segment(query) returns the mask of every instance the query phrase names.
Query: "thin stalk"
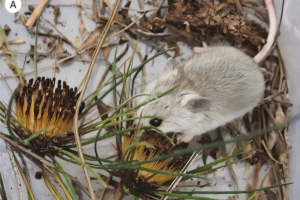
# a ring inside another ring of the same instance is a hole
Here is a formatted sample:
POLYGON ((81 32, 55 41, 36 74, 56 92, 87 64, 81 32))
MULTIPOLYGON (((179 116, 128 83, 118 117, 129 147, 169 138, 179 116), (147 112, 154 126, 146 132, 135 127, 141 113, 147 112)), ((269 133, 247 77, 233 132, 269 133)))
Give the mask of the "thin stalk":
POLYGON ((24 145, 24 142, 22 141, 16 136, 15 135, 12 130, 11 125, 11 120, 12 110, 13 102, 15 97, 19 91, 22 85, 20 83, 19 85, 14 91, 14 92, 11 97, 9 101, 8 107, 7 110, 7 115, 6 122, 7 128, 9 133, 13 139, 15 141, 20 145, 24 145))
POLYGON ((59 173, 51 168, 49 168, 49 170, 54 177, 57 182, 64 192, 66 197, 68 200, 72 200, 73 199, 71 195, 67 189, 60 176, 59 173))
MULTIPOLYGON (((84 157, 88 160, 94 161, 99 159, 100 161, 108 163, 112 163, 115 162, 107 159, 101 158, 97 158, 97 157, 86 154, 84 154, 84 157)), ((78 152, 71 149, 68 149, 68 152, 70 152, 74 154, 75 156, 77 154, 78 156, 78 152)))
POLYGON ((25 82, 24 81, 21 70, 20 69, 18 66, 17 61, 16 63, 16 58, 14 53, 11 49, 8 42, 5 34, 3 29, 1 25, 0 26, 0 34, 2 38, 3 38, 6 45, 6 47, 10 55, 11 55, 14 66, 16 69, 17 73, 19 77, 20 82, 23 86, 25 82))
POLYGON ((104 187, 107 187, 106 183, 103 180, 89 165, 82 161, 82 159, 78 158, 78 157, 71 153, 56 147, 53 147, 57 150, 67 155, 73 159, 85 168, 89 170, 99 181, 104 187))
POLYGON ((34 53, 34 59, 35 75, 35 79, 37 79, 38 75, 37 59, 37 51, 38 35, 38 30, 39 22, 39 18, 38 16, 36 23, 36 27, 35 38, 34 53))
MULTIPOLYGON (((79 108, 88 84, 96 59, 100 51, 102 45, 109 30, 111 25, 112 25, 119 3, 120 5, 120 0, 116 0, 115 6, 109 19, 100 37, 100 39, 99 43, 98 43, 92 58, 91 61, 88 71, 86 75, 86 79, 83 86, 81 93, 77 101, 75 114, 74 119, 74 133, 78 150, 79 155, 82 162, 84 163, 84 157, 82 151, 81 143, 79 135, 78 126, 79 108)), ((86 166, 84 166, 84 171, 85 175, 88 185, 90 196, 92 200, 95 200, 94 192, 91 184, 89 175, 86 166)))
POLYGON ((18 161, 15 155, 14 156, 14 152, 13 155, 15 162, 16 163, 20 174, 21 174, 23 181, 24 182, 26 187, 31 200, 35 200, 35 197, 31 188, 30 185, 29 181, 28 181, 26 176, 23 171, 23 170, 18 161))
POLYGON ((4 134, 0 131, 0 138, 12 145, 14 147, 20 150, 28 155, 32 156, 32 157, 37 159, 39 161, 43 163, 49 167, 56 168, 56 166, 51 163, 43 158, 34 153, 30 150, 27 149, 20 145, 16 142, 10 139, 4 134))
POLYGON ((46 168, 42 166, 42 172, 45 183, 47 187, 52 194, 55 198, 57 200, 63 200, 63 198, 60 194, 60 192, 59 192, 51 181, 50 178, 45 169, 46 168))
MULTIPOLYGON (((20 167, 19 169, 16 163, 17 162, 16 158, 15 158, 11 148, 11 145, 7 143, 6 146, 7 152, 9 156, 10 161, 11 163, 15 178, 17 184, 19 199, 22 200, 23 200, 23 194, 22 190, 21 183, 20 179, 18 175, 18 170, 20 170, 20 167)), ((20 171, 19 173, 21 173, 20 171)))
MULTIPOLYGON (((272 126, 271 126, 267 129, 263 130, 259 130, 255 131, 248 135, 242 135, 232 139, 225 141, 219 141, 208 144, 201 145, 197 145, 194 147, 187 149, 179 150, 169 154, 159 156, 155 158, 148 160, 136 162, 131 162, 130 165, 133 166, 139 166, 139 165, 153 162, 170 158, 171 157, 188 154, 188 153, 192 153, 198 150, 201 150, 214 147, 218 147, 225 144, 230 143, 232 143, 242 141, 248 141, 258 136, 266 134, 271 131, 284 127, 287 123, 291 123, 300 118, 300 114, 296 115, 297 116, 292 117, 286 122, 272 126)), ((115 164, 109 164, 105 166, 112 166, 115 164)), ((120 167, 124 165, 118 163, 120 167)))
MULTIPOLYGON (((169 49, 164 51, 163 51, 155 55, 147 60, 143 62, 139 65, 131 70, 130 71, 127 75, 127 77, 134 73, 135 71, 139 70, 140 66, 141 67, 152 60, 160 55, 161 55, 171 50, 169 49)), ((108 94, 113 90, 113 87, 112 87, 107 91, 98 99, 88 107, 85 109, 84 110, 81 114, 81 116, 86 114, 90 109, 96 105, 108 94)), ((123 81, 123 77, 122 76, 121 80, 118 81, 117 84, 118 85, 123 81)), ((112 82, 108 82, 102 87, 105 87, 107 85, 111 83, 112 82)))
MULTIPOLYGON (((174 87, 173 87, 165 92, 161 93, 163 94, 157 95, 157 96, 146 101, 138 105, 133 108, 131 108, 122 113, 122 115, 124 115, 135 110, 136 109, 143 106, 152 101, 156 100, 161 97, 171 92, 180 86, 180 84, 179 84, 174 87)), ((108 122, 107 122, 102 125, 102 126, 99 130, 95 138, 94 150, 95 152, 96 157, 98 157, 97 148, 97 143, 100 139, 100 134, 102 131, 104 127, 108 122)), ((157 128, 155 127, 150 128, 158 131, 162 134, 174 145, 174 144, 170 138, 164 133, 157 128)), ((102 136, 103 139, 113 136, 112 134, 104 134, 106 135, 102 136)), ((112 116, 116 114, 117 114, 116 111, 112 114, 112 116)), ((111 119, 112 118, 108 119, 111 120, 111 119)), ((117 133, 116 135, 118 135, 117 133)))
POLYGON ((6 194, 4 185, 1 173, 0 174, 0 196, 2 200, 7 200, 7 195, 6 194))
MULTIPOLYGON (((286 186, 294 183, 283 183, 285 184, 274 185, 258 189, 251 190, 239 191, 193 191, 193 194, 217 194, 215 195, 222 194, 238 194, 253 193, 262 191, 283 186, 286 186)), ((171 193, 169 193, 162 191, 150 191, 157 194, 168 194, 166 195, 175 194, 190 194, 190 192, 180 191, 175 191, 171 193)))

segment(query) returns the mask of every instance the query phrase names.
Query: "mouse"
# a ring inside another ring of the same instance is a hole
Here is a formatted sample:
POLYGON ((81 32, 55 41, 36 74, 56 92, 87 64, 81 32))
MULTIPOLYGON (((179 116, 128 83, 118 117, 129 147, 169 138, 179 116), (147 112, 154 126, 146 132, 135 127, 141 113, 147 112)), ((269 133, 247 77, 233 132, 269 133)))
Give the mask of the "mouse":
POLYGON ((146 104, 137 109, 136 114, 139 119, 132 122, 136 126, 152 126, 156 127, 165 133, 176 133, 176 139, 178 143, 183 142, 189 142, 194 136, 203 134, 242 116, 251 111, 262 99, 264 95, 265 85, 263 73, 258 65, 254 60, 239 49, 229 46, 207 46, 199 52, 193 54, 188 60, 178 61, 171 57, 167 61, 161 75, 155 80, 149 84, 143 92, 145 95, 137 97, 138 104, 158 96, 179 84, 180 85, 169 93, 146 104))

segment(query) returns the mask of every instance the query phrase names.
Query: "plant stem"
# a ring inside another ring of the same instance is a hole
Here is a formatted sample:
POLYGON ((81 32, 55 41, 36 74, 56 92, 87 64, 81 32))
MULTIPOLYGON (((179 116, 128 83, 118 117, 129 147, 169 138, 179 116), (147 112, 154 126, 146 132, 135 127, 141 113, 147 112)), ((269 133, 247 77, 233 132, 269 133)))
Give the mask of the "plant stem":
POLYGON ((35 75, 35 79, 37 79, 38 75, 37 60, 37 49, 38 33, 39 18, 38 16, 36 23, 36 27, 35 38, 34 53, 34 59, 35 75))
MULTIPOLYGON (((92 71, 97 57, 100 51, 101 47, 110 28, 114 20, 114 17, 117 11, 117 9, 120 3, 120 0, 117 0, 111 15, 100 37, 100 40, 96 48, 92 58, 91 61, 88 71, 86 75, 86 79, 83 86, 80 96, 77 102, 75 114, 74 119, 74 133, 78 150, 78 153, 80 158, 84 163, 84 158, 81 147, 80 138, 79 136, 78 125, 79 109, 85 92, 87 88, 88 83, 91 76, 92 71)), ((86 166, 84 166, 84 171, 85 175, 88 185, 90 196, 92 200, 95 200, 95 198, 89 175, 86 166)))
POLYGON ((3 39, 4 37, 4 40, 6 47, 8 51, 11 56, 12 61, 19 77, 20 82, 23 86, 24 85, 24 81, 21 70, 20 69, 18 66, 18 64, 17 64, 14 52, 11 50, 8 42, 2 27, 0 24, 0 35, 3 39))

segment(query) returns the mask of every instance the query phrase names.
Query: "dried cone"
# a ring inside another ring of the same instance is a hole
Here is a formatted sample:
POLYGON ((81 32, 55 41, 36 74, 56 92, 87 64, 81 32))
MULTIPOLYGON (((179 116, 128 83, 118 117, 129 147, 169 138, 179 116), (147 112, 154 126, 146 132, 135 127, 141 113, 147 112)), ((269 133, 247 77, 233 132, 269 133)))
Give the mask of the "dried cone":
MULTIPOLYGON (((134 152, 131 151, 124 156, 126 161, 132 160, 139 161, 144 161, 153 159, 162 155, 169 154, 175 151, 187 148, 189 143, 181 143, 174 146, 171 143, 165 136, 152 130, 146 130, 142 135, 138 141, 143 143, 135 148, 134 152)), ((133 193, 137 194, 148 190, 157 188, 174 179, 176 176, 145 171, 134 169, 124 170, 122 176, 125 176, 124 183, 126 187, 130 189, 133 193)), ((185 155, 177 156, 169 158, 168 159, 144 164, 141 165, 142 168, 146 168, 150 170, 153 170, 169 172, 174 172, 179 173, 184 166, 190 158, 191 154, 187 154, 185 155)), ((124 153, 127 150, 134 140, 134 136, 124 135, 124 153)))
MULTIPOLYGON (((50 138, 62 133, 66 132, 72 129, 73 125, 73 119, 75 112, 76 103, 80 93, 76 94, 77 88, 70 88, 64 81, 62 87, 60 79, 55 89, 55 78, 51 79, 43 77, 38 77, 36 80, 30 79, 28 83, 21 87, 18 93, 15 97, 15 109, 17 118, 31 133, 35 133, 43 129, 53 126, 53 128, 43 133, 40 138, 43 137, 50 138)), ((79 112, 81 113, 84 107, 84 103, 82 103, 79 112)))

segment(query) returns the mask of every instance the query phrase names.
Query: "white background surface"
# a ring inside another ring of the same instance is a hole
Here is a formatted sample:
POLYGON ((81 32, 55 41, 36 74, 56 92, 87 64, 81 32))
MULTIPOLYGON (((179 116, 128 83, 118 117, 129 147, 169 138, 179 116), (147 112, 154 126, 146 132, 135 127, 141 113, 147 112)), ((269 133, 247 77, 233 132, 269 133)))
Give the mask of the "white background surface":
MULTIPOLYGON (((294 115, 300 110, 300 94, 298 90, 300 70, 299 66, 300 60, 300 22, 298 17, 300 12, 300 1, 296 0, 286 0, 286 2, 281 29, 281 34, 279 38, 279 43, 287 70, 289 83, 289 89, 290 97, 294 105, 292 110, 294 115)), ((0 23, 2 27, 7 23, 12 29, 8 39, 24 39, 27 44, 15 45, 10 46, 15 50, 21 53, 26 53, 30 48, 29 44, 34 44, 34 36, 29 34, 25 28, 14 14, 8 14, 0 0, 0 23)), ((293 147, 291 154, 292 180, 296 183, 290 186, 290 196, 292 200, 300 199, 300 195, 298 191, 300 186, 300 174, 297 165, 299 165, 300 139, 298 132, 300 128, 300 123, 298 122, 290 125, 289 137, 290 142, 293 147)), ((79 25, 77 6, 62 6, 61 11, 62 15, 59 19, 64 26, 58 25, 57 28, 74 43, 75 37, 80 35, 78 31, 79 25)), ((79 84, 87 70, 88 63, 80 61, 73 61, 60 67, 61 72, 54 75, 59 79, 66 80, 70 86, 74 87, 79 84)), ((0 169, 3 174, 8 196, 13 200, 18 199, 15 180, 6 151, 4 143, 0 140, 0 169)), ((31 181, 34 185, 33 189, 37 199, 54 199, 42 180, 35 180, 34 175, 38 170, 34 165, 29 162, 28 165, 31 176, 31 181)), ((232 190, 236 189, 227 169, 217 173, 217 185, 211 188, 211 190, 232 190)), ((147 74, 147 81, 151 80, 159 74, 167 58, 162 55, 146 66, 147 74)), ((95 87, 99 79, 106 67, 96 63, 92 78, 86 94, 89 94, 95 87)), ((38 63, 40 72, 44 68, 49 67, 47 71, 41 73, 42 76, 53 77, 54 73, 51 68, 54 62, 54 58, 47 58, 38 63)), ((24 70, 24 73, 32 72, 34 69, 32 60, 28 56, 26 60, 31 60, 23 66, 25 54, 17 54, 18 65, 24 70)), ((238 164, 234 166, 237 175, 239 175, 239 189, 244 191, 247 181, 252 182, 252 174, 249 180, 243 181, 241 176, 244 172, 244 164, 238 164)), ((85 184, 83 172, 80 167, 64 163, 64 167, 85 184)), ((111 141, 107 141, 98 144, 101 148, 100 152, 104 158, 113 153, 111 141)), ((0 85, 0 99, 8 102, 11 93, 2 79, 0 85)), ((9 76, 13 75, 4 62, 4 56, 0 56, 0 68, 3 76, 9 76)), ((31 4, 36 5, 39 1, 35 0, 27 1, 22 0, 22 8, 19 14, 23 14, 27 10, 27 5, 31 4)), ((47 19, 53 23, 53 8, 46 8, 43 14, 43 18, 47 19)), ((155 52, 149 53, 151 48, 143 44, 139 44, 143 55, 148 54, 151 56, 155 52)), ((71 4, 76 5, 76 0, 60 1, 51 0, 50 4, 71 4)), ((6 80, 12 89, 16 88, 18 81, 16 78, 7 78, 6 80)), ((85 18, 85 22, 91 32, 96 26, 92 21, 85 18)), ((90 7, 91 1, 82 1, 83 7, 90 7)), ((90 15, 93 11, 90 9, 84 9, 83 15, 90 15)), ((184 49, 182 57, 188 57, 189 48, 184 49)), ((217 199, 226 199, 228 195, 218 195, 217 199)), ((65 47, 71 53, 75 52, 67 44, 65 47)), ((85 151, 93 152, 93 147, 89 146, 85 151)), ((136 65, 140 63, 137 55, 134 61, 136 65)), ((25 199, 27 199, 26 189, 22 188, 25 199)), ((43 47, 38 52, 45 52, 45 45, 40 45, 43 47)), ((281 7, 279 0, 276 0, 277 8, 281 7)), ((99 188, 99 184, 95 182, 94 189, 99 188)), ((122 51, 126 45, 122 45, 118 52, 122 51)), ((128 52, 123 58, 128 58, 131 54, 128 52)), ((28 74, 27 78, 33 77, 33 74, 28 74)), ((106 103, 110 104, 110 99, 106 99, 106 103)), ((241 195, 239 199, 245 199, 245 196, 241 195)), ((40 37, 38 44, 43 44, 40 37)), ((83 55, 82 57, 89 59, 87 55, 83 55)), ((113 52, 110 56, 110 61, 112 60, 113 52)), ((0 130, 5 131, 3 125, 0 130)), ((267 165, 262 168, 267 170, 267 165)), ((127 2, 123 0, 122 5, 127 2)), ((102 55, 99 55, 100 60, 102 55)))
MULTIPOLYGON (((299 18, 300 8, 300 0, 285 0, 285 8, 283 14, 282 23, 280 29, 280 34, 278 42, 281 52, 286 68, 289 87, 289 92, 290 98, 293 103, 292 111, 292 115, 300 114, 300 90, 299 88, 300 82, 299 78, 300 74, 300 32, 300 22, 299 18)), ((290 199, 295 200, 300 199, 300 173, 299 169, 300 161, 300 144, 300 132, 299 134, 300 126, 300 121, 290 124, 289 131, 289 141, 292 148, 290 153, 291 157, 291 180, 295 183, 290 186, 290 199)), ((279 11, 281 5, 281 1, 275 0, 277 10, 279 11)))

